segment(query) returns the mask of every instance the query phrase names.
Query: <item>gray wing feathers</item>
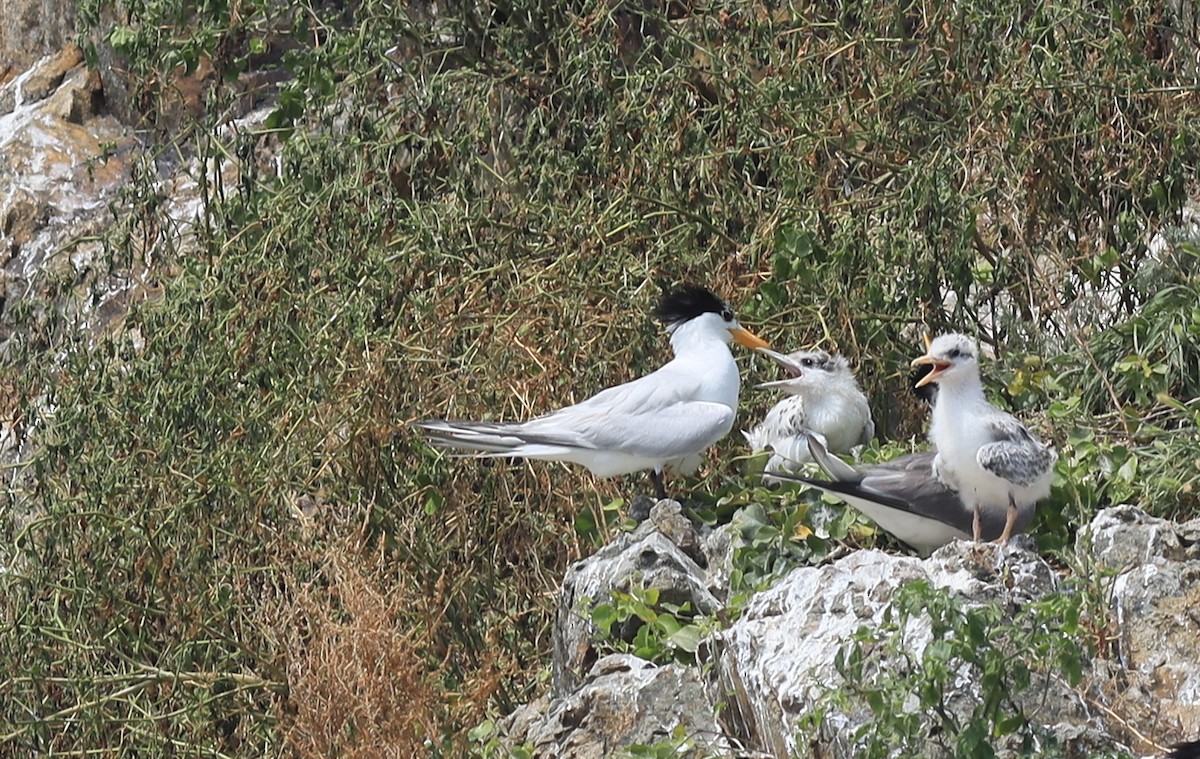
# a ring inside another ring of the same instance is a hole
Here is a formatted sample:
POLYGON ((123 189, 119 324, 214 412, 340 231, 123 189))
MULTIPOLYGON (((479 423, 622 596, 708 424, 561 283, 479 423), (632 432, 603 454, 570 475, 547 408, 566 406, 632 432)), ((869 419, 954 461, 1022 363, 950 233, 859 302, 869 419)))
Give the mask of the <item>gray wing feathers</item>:
POLYGON ((441 447, 483 452, 500 453, 510 452, 519 447, 531 444, 555 446, 579 447, 578 441, 559 436, 526 431, 521 424, 511 424, 459 421, 423 420, 412 425, 422 430, 431 444, 441 447))
POLYGON ((670 459, 693 454, 706 448, 725 436, 732 427, 735 411, 721 403, 690 401, 681 402, 645 414, 597 415, 585 420, 574 420, 575 430, 591 447, 656 458, 670 459))
MULTIPOLYGON (((784 477, 808 483, 842 498, 877 521, 882 527, 906 542, 925 551, 930 551, 956 537, 967 537, 973 533, 973 511, 967 506, 954 488, 944 480, 936 465, 937 454, 929 452, 911 454, 859 470, 832 455, 810 434, 808 444, 813 457, 833 481, 825 482, 798 477, 784 477), (905 514, 929 520, 925 523, 915 522, 905 514), (934 523, 948 526, 953 535, 934 523)), ((981 513, 982 537, 986 540, 996 539, 1003 530, 1006 515, 1004 509, 984 509, 981 513)), ((1040 456, 1049 466, 1056 454, 1024 433, 1033 443, 1034 457, 1040 456)), ((1033 512, 1029 510, 1019 516, 1015 529, 1020 532, 1027 527, 1033 512)))
POLYGON ((863 480, 863 476, 860 472, 837 457, 829 453, 825 446, 817 436, 810 432, 805 432, 809 451, 814 461, 834 480, 840 482, 858 483, 863 480))
MULTIPOLYGON (((413 424, 424 431, 430 443, 443 447, 494 453, 535 454, 526 446, 545 446, 558 449, 605 450, 666 460, 697 453, 723 437, 733 425, 734 411, 723 404, 690 400, 642 414, 615 414, 596 411, 582 404, 527 422, 513 424, 427 420, 413 424)), ((548 453, 545 449, 538 449, 535 455, 548 453)))
POLYGON ((1037 482, 1053 464, 1057 457, 1055 450, 1037 441, 1026 428, 1014 419, 1004 419, 991 422, 990 429, 995 442, 981 446, 976 457, 981 467, 999 477, 1022 487, 1028 487, 1037 482))

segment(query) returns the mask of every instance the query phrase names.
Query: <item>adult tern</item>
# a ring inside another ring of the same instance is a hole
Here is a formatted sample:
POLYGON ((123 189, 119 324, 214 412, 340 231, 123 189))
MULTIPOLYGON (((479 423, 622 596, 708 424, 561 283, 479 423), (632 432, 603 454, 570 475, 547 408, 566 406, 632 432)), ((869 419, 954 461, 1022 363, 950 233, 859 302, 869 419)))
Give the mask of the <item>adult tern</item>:
POLYGON ((788 378, 759 384, 759 388, 778 388, 789 395, 772 407, 759 425, 743 434, 754 451, 772 449, 772 455, 764 470, 766 474, 798 471, 799 466, 812 460, 805 437, 806 431, 815 434, 826 448, 837 453, 848 453, 854 446, 867 443, 874 434, 874 425, 866 396, 860 388, 846 359, 820 350, 802 350, 785 355, 769 349, 759 349, 790 373, 788 378))
POLYGON ((732 341, 749 348, 770 348, 767 343, 740 325, 729 305, 705 287, 688 285, 662 296, 654 312, 665 325, 675 357, 650 375, 604 390, 584 401, 524 422, 507 423, 431 420, 417 422, 432 445, 472 451, 479 457, 518 457, 579 463, 598 476, 613 476, 649 469, 658 498, 666 498, 662 477, 665 467, 686 475, 698 468, 701 453, 731 431, 739 394, 739 373, 729 346, 732 341))
POLYGON ((937 451, 933 466, 938 479, 956 491, 973 512, 973 537, 979 541, 985 513, 1006 509, 1005 526, 997 541, 1004 544, 1015 529, 1022 529, 1031 519, 1036 502, 1049 495, 1057 453, 1053 448, 1040 442, 1016 418, 990 404, 984 395, 975 343, 964 335, 951 333, 926 342, 926 354, 912 361, 913 366, 929 365, 933 368, 916 383, 919 388, 935 382, 939 390, 933 405, 930 438, 937 451))

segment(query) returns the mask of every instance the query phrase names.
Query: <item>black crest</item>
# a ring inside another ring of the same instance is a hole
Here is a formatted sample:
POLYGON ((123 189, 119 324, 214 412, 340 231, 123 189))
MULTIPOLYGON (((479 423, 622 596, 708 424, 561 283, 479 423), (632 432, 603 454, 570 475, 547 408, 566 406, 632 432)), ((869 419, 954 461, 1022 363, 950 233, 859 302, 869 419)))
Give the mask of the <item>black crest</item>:
POLYGON ((1167 759, 1197 759, 1200 755, 1200 741, 1193 741, 1176 744, 1171 752, 1167 755, 1167 759))
POLYGON ((733 312, 727 303, 706 288, 696 285, 685 285, 662 296, 654 312, 656 317, 669 326, 680 324, 706 313, 717 313, 726 321, 733 321, 733 312))

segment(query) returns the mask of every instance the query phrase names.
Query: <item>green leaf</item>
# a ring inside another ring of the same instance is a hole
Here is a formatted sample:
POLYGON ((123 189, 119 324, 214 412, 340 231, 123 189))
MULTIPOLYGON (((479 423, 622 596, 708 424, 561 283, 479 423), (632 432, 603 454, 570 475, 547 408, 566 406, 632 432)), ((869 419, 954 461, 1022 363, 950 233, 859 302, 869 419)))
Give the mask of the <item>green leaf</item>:
POLYGON ((606 636, 611 635, 611 631, 612 625, 618 621, 617 610, 610 604, 602 603, 595 606, 592 610, 590 616, 594 625, 606 636))
POLYGON ((1138 458, 1136 454, 1131 454, 1120 467, 1116 473, 1116 477, 1124 482, 1131 483, 1135 481, 1138 468, 1138 458))
POLYGON ((136 31, 127 27, 116 26, 110 31, 108 37, 109 42, 116 51, 128 55, 138 40, 138 35, 136 31))
POLYGON ((680 649, 694 654, 698 650, 701 638, 701 632, 698 625, 690 624, 679 627, 674 633, 669 636, 668 641, 676 647, 680 649))
POLYGON ((494 735, 496 731, 495 723, 491 720, 485 720, 468 731, 468 739, 473 743, 480 743, 485 741, 494 735))

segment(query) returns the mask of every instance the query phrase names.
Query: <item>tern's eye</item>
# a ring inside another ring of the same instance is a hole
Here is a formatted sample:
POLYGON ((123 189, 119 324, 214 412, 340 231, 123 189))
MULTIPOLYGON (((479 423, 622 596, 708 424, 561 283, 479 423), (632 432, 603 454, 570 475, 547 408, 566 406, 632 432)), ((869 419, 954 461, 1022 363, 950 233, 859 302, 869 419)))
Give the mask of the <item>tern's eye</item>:
POLYGON ((957 348, 955 348, 948 352, 947 356, 951 359, 957 359, 963 356, 961 351, 957 348))
POLYGON ((723 308, 720 314, 724 321, 729 322, 733 322, 734 316, 732 310, 728 308, 723 308))
POLYGON ((801 364, 805 367, 813 367, 814 363, 813 359, 809 358, 805 358, 801 360, 801 364))

